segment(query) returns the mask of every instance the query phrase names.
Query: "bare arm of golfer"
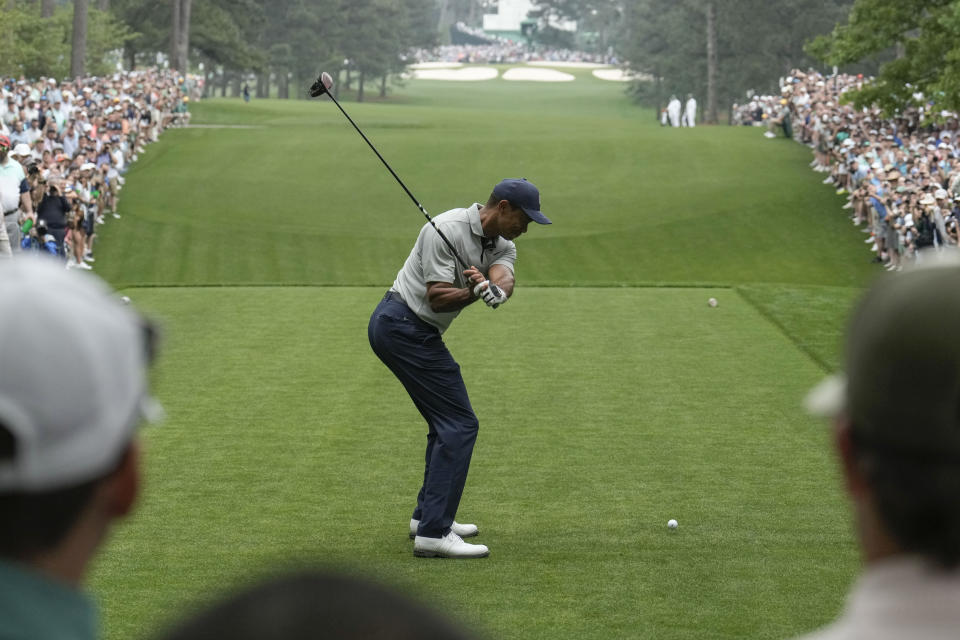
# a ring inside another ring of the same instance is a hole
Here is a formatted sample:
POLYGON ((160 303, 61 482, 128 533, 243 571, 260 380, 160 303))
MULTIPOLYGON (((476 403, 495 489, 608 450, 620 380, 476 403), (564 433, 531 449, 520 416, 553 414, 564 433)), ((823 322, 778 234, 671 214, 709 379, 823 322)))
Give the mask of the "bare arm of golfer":
POLYGON ((478 269, 472 267, 463 273, 470 283, 469 287, 459 288, 450 283, 436 281, 427 283, 427 297, 432 310, 437 313, 456 311, 464 308, 478 299, 473 294, 473 287, 486 279, 478 269))
POLYGON ((473 293, 473 287, 487 279, 499 286, 509 298, 512 294, 515 284, 514 273, 508 268, 499 264, 494 264, 489 270, 489 278, 485 278, 479 270, 473 267, 463 272, 471 284, 469 288, 456 288, 451 283, 439 282, 427 282, 427 290, 428 300, 433 311, 438 312, 446 312, 458 310, 464 308, 478 299, 473 293))
POLYGON ((511 269, 501 264, 493 264, 489 270, 489 280, 501 288, 508 298, 512 296, 515 284, 515 278, 511 269))

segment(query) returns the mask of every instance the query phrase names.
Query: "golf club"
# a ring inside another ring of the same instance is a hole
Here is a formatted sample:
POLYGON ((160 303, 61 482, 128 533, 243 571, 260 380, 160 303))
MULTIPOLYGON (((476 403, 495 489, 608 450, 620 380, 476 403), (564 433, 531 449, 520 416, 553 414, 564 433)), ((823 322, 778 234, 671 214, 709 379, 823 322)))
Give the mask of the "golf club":
MULTIPOLYGON (((435 224, 429 214, 367 137, 339 103, 330 91, 333 85, 333 80, 329 73, 323 71, 308 92, 311 97, 318 97, 325 94, 330 98, 376 155, 431 225, 450 250, 464 270, 471 268, 461 257, 455 247, 435 224)), ((501 296, 502 292, 498 286, 489 281, 490 291, 497 297, 501 296)), ((500 305, 492 305, 494 309, 500 305)))

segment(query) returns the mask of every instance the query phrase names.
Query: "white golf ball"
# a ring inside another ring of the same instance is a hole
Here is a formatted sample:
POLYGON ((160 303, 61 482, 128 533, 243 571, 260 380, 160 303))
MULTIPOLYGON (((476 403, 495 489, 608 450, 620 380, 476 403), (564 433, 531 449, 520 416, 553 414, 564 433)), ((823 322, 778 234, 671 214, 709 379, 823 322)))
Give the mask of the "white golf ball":
POLYGON ((678 526, 678 521, 674 519, 670 519, 667 524, 667 526, 671 529, 676 529, 678 526))
POLYGON ((718 305, 718 301, 714 298, 712 297, 708 299, 708 305, 711 307, 717 307, 718 305))
POLYGON ((127 296, 122 296, 121 295, 120 302, 125 305, 129 305, 131 302, 130 298, 127 296))

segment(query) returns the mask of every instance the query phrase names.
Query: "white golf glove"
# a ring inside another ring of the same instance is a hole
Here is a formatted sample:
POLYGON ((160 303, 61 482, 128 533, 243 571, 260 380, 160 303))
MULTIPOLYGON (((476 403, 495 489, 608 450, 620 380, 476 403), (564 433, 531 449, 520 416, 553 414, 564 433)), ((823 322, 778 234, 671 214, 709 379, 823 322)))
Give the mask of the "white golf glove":
POLYGON ((500 288, 495 285, 492 286, 488 279, 474 287, 474 295, 482 299, 489 307, 496 308, 507 301, 507 296, 500 288))

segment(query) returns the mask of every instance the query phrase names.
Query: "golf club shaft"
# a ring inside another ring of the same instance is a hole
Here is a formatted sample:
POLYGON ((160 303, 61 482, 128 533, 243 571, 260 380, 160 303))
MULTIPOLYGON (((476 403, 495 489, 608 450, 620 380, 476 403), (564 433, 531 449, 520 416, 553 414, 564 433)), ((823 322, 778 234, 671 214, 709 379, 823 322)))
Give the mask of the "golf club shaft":
POLYGON ((422 213, 451 251, 464 270, 472 268, 465 263, 453 245, 438 227, 434 223, 428 213, 411 192, 392 168, 358 126, 341 106, 331 93, 327 92, 326 93, 368 145, 413 202, 422 213))

